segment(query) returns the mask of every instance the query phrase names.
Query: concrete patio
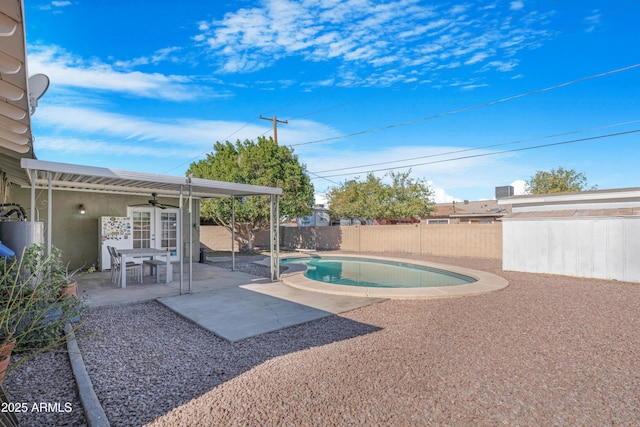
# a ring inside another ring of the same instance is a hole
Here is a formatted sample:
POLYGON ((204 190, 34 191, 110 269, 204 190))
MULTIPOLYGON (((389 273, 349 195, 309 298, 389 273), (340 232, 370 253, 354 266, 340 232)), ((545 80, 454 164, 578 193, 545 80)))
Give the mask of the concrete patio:
POLYGON ((191 290, 188 289, 188 264, 184 264, 183 281, 183 294, 180 293, 179 264, 173 266, 173 282, 156 284, 154 276, 144 275, 142 284, 130 279, 126 288, 120 288, 111 283, 109 271, 89 273, 77 277, 78 285, 78 295, 91 308, 112 305, 132 304, 152 300, 156 300, 186 318, 221 337, 232 342, 348 311, 385 300, 378 298, 367 298, 324 294, 292 288, 279 282, 272 282, 266 278, 218 267, 204 263, 193 263, 191 290))

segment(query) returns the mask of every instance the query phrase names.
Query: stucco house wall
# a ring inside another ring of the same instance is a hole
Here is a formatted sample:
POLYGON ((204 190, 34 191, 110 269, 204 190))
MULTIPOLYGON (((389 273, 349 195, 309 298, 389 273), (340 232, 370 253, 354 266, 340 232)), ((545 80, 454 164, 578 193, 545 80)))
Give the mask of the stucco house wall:
POLYGON ((561 193, 543 196, 521 196, 504 199, 512 204, 513 213, 503 219, 503 270, 553 274, 624 281, 640 282, 640 205, 640 189, 634 189, 603 190, 574 193, 561 193))
MULTIPOLYGON (((60 190, 52 190, 52 245, 60 249, 64 253, 65 262, 70 263, 70 268, 89 267, 97 264, 99 255, 99 221, 101 216, 127 216, 127 206, 147 204, 152 195, 142 196, 60 190), (80 215, 79 210, 80 203, 86 207, 86 214, 80 215)), ((37 189, 36 194, 35 215, 36 221, 44 222, 45 232, 45 240, 47 235, 47 190, 37 189)), ((31 211, 31 189, 13 186, 11 190, 11 202, 16 203, 24 207, 29 218, 31 211)), ((200 230, 198 214, 195 214, 193 224, 193 260, 198 262, 200 243, 200 230)), ((188 258, 189 219, 185 217, 183 223, 183 240, 185 244, 183 251, 183 259, 188 258)), ((157 197, 162 204, 178 205, 179 200, 174 198, 157 197)), ((199 203, 196 199, 194 212, 199 212, 199 203)))

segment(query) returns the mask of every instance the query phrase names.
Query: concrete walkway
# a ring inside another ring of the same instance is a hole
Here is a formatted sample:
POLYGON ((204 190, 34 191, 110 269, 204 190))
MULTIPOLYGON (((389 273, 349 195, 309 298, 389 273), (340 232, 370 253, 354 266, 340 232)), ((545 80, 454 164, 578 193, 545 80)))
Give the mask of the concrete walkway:
POLYGON ((78 277, 79 296, 83 297, 89 307, 133 303, 156 300, 179 314, 228 341, 235 341, 296 325, 383 301, 379 298, 367 298, 324 294, 292 288, 279 282, 272 282, 268 279, 240 272, 234 272, 207 264, 193 263, 192 291, 188 293, 187 265, 184 266, 183 295, 180 294, 179 275, 179 266, 174 264, 174 281, 169 284, 156 284, 154 277, 144 276, 143 284, 130 280, 126 289, 119 288, 111 283, 109 272, 91 273, 78 277))

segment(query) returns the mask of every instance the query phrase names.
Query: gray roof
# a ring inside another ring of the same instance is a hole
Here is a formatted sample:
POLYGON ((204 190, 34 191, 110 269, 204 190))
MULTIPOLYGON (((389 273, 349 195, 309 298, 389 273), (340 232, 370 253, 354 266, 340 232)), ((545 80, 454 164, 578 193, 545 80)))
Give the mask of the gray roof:
POLYGON ((503 220, 517 220, 540 219, 546 219, 569 218, 575 219, 613 217, 640 217, 640 207, 638 208, 622 208, 600 209, 578 209, 539 211, 519 212, 511 214, 503 218, 503 220))
POLYGON ((21 158, 35 158, 33 150, 33 142, 30 118, 30 108, 26 54, 26 46, 24 30, 23 7, 21 0, 0 1, 0 171, 5 173, 10 182, 21 184, 27 183, 27 177, 20 165, 21 158))

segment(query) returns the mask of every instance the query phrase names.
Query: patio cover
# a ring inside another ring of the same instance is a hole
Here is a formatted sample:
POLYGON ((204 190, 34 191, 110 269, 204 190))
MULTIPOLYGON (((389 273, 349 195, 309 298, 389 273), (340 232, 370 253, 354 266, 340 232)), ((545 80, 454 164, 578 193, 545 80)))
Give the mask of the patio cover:
MULTIPOLYGON (((193 221, 191 213, 191 197, 204 198, 238 197, 249 196, 269 196, 271 203, 270 217, 271 231, 270 247, 271 253, 271 280, 279 280, 279 229, 278 225, 279 209, 278 204, 282 189, 278 188, 235 183, 196 178, 191 178, 120 170, 89 166, 46 161, 24 158, 20 163, 28 175, 31 189, 31 205, 35 205, 35 188, 48 188, 49 202, 48 220, 51 224, 52 189, 120 194, 147 195, 152 192, 167 196, 180 196, 181 221, 183 217, 183 196, 189 196, 189 220, 193 221)), ((191 273, 192 253, 189 257, 190 272, 189 279, 191 284, 191 273)), ((190 247, 193 242, 190 232, 189 241, 190 247)), ((48 245, 51 240, 49 227, 48 245)), ((182 271, 180 276, 182 282, 182 271)))
POLYGON ((176 176, 127 171, 105 168, 30 159, 21 159, 21 165, 29 175, 30 183, 45 189, 48 185, 48 177, 51 173, 51 184, 53 189, 65 189, 79 191, 95 191, 105 193, 113 193, 147 195, 152 192, 156 192, 162 195, 179 196, 180 190, 189 185, 194 197, 205 198, 234 197, 261 195, 282 195, 282 190, 278 188, 235 183, 196 178, 188 178, 176 176))

